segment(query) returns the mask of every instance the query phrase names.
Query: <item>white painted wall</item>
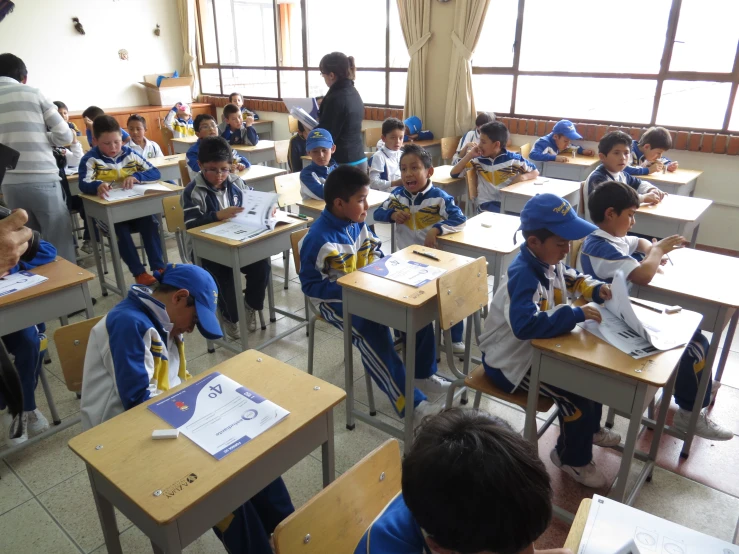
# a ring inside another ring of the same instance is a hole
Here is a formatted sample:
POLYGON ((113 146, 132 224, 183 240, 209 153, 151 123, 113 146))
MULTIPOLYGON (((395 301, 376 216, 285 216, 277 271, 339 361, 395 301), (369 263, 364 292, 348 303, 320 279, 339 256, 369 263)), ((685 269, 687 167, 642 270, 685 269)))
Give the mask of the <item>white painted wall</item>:
POLYGON ((10 52, 23 59, 28 69, 28 84, 40 89, 50 100, 60 100, 66 103, 71 111, 83 110, 91 104, 105 108, 122 107, 148 104, 143 87, 137 84, 145 74, 164 73, 182 69, 182 44, 179 26, 179 18, 175 0, 15 0, 15 10, 0 23, 0 52, 10 52), (86 32, 84 36, 77 33, 73 26, 72 17, 79 18, 86 32), (129 51, 129 61, 121 61, 117 55, 121 48, 129 51), (157 23, 161 26, 161 36, 157 37, 152 33, 157 23))

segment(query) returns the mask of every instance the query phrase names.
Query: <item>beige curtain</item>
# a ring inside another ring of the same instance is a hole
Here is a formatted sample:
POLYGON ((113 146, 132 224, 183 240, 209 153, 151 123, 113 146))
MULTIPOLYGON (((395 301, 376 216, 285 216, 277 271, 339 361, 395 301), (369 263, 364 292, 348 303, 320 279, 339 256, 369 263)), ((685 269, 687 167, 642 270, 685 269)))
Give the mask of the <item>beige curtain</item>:
POLYGON ((193 91, 193 97, 197 98, 199 91, 198 73, 196 64, 197 42, 197 34, 198 32, 196 20, 196 0, 177 0, 177 5, 179 16, 183 50, 183 59, 181 75, 186 76, 191 74, 194 78, 192 89, 193 91))
POLYGON ((281 65, 287 67, 293 66, 295 63, 302 64, 302 37, 300 31, 300 21, 301 15, 299 2, 284 0, 278 0, 279 22, 282 60, 281 65))
POLYGON ((428 41, 431 37, 430 26, 430 20, 431 2, 416 0, 397 0, 401 27, 408 50, 410 58, 408 70, 406 94, 404 108, 404 117, 415 115, 425 122, 425 77, 426 61, 428 54, 428 41))
POLYGON ((452 36, 452 47, 449 78, 446 100, 444 131, 444 137, 461 135, 473 127, 476 115, 471 78, 471 58, 478 41, 490 0, 455 0, 455 15, 452 36))

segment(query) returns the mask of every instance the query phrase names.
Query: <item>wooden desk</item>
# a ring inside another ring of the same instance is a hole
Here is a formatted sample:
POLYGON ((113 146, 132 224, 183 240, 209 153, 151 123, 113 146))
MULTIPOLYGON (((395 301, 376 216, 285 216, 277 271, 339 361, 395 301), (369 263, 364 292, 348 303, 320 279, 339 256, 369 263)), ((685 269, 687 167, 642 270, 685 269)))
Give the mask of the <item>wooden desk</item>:
POLYGON ((80 194, 84 207, 90 230, 90 238, 103 296, 107 296, 109 290, 122 296, 126 295, 125 277, 123 273, 115 228, 115 223, 127 221, 147 216, 154 215, 158 218, 160 237, 164 263, 168 262, 162 219, 162 199, 166 197, 181 194, 184 188, 166 183, 162 183, 169 191, 153 191, 143 196, 125 199, 112 202, 102 199, 95 195, 80 194), (108 231, 111 241, 111 256, 116 283, 115 287, 105 279, 96 235, 94 219, 98 219, 108 227, 108 231))
POLYGON ((190 136, 186 137, 172 138, 171 143, 175 154, 186 153, 189 148, 198 140, 198 136, 190 136))
POLYGON ((514 237, 520 224, 520 220, 518 216, 505 215, 492 212, 483 212, 467 220, 465 227, 462 231, 437 237, 438 248, 444 251, 473 258, 484 256, 488 264, 488 274, 494 276, 494 292, 500 283, 502 275, 518 253, 522 240, 514 245, 514 237))
MULTIPOLYGON (((209 341, 208 348, 212 350, 211 343, 215 342, 233 351, 240 352, 249 348, 245 305, 243 301, 243 276, 240 270, 243 267, 264 259, 270 260, 271 256, 291 249, 290 233, 307 227, 313 220, 303 221, 295 219, 293 223, 280 223, 273 230, 243 242, 228 239, 205 233, 203 231, 223 224, 225 222, 218 222, 187 230, 193 251, 194 264, 202 266, 202 259, 218 263, 232 269, 241 340, 240 348, 236 348, 224 338, 217 341, 209 341)), ((270 321, 276 321, 275 311, 302 323, 274 337, 257 347, 262 348, 307 325, 307 320, 290 312, 276 309, 274 305, 274 292, 270 282, 267 287, 270 321)))
MULTIPOLYGON (((181 181, 181 176, 179 166, 179 161, 187 158, 185 153, 170 156, 166 156, 150 158, 148 160, 151 164, 159 170, 161 174, 161 180, 166 181, 181 181)), ((79 173, 71 175, 67 175, 67 179, 70 187, 70 191, 73 196, 81 195, 82 193, 79 187, 79 173)), ((184 187, 189 183, 183 183, 184 187)))
POLYGON ((260 140, 258 144, 254 146, 233 145, 232 148, 249 160, 250 164, 271 163, 276 159, 276 155, 274 141, 268 140, 260 140))
POLYGON ((601 162, 597 156, 586 156, 578 155, 574 158, 569 158, 567 162, 563 163, 559 162, 535 162, 536 166, 542 165, 541 173, 543 176, 551 178, 576 181, 580 182, 586 180, 589 175, 601 162))
POLYGON ((457 178, 451 177, 451 173, 452 165, 440 165, 442 166, 434 167, 434 174, 430 177, 433 184, 457 199, 467 198, 467 186, 464 174, 457 178))
POLYGON ((702 175, 703 171, 678 168, 676 171, 663 173, 657 172, 650 175, 636 176, 640 179, 651 182, 662 190, 672 195, 693 196, 697 183, 698 178, 702 175))
POLYGON ((571 526, 565 543, 563 548, 569 548, 573 553, 577 553, 580 545, 589 513, 592 501, 590 498, 586 498, 581 501, 571 526))
POLYGON ((696 243, 700 224, 708 208, 712 204, 712 200, 674 195, 668 195, 657 205, 641 205, 637 211, 634 225, 630 231, 660 238, 676 234, 682 235, 690 240, 690 247, 694 248, 696 243))
POLYGON ((252 126, 254 127, 258 134, 260 138, 260 140, 265 139, 273 140, 273 121, 268 119, 261 119, 255 121, 252 126))
MULTIPOLYGON (((413 437, 414 392, 416 335, 418 331, 438 318, 435 280, 420 287, 414 287, 360 271, 354 271, 338 279, 337 283, 342 286, 343 301, 345 367, 345 385, 347 393, 347 428, 353 430, 355 417, 404 441, 405 453, 409 451, 413 437), (352 315, 360 316, 406 333, 406 350, 405 368, 406 372, 405 393, 406 402, 403 432, 355 408, 351 322, 352 315)), ((472 262, 471 258, 437 250, 413 245, 392 254, 399 259, 416 261, 450 270, 472 262), (414 254, 412 250, 424 250, 440 258, 439 262, 414 254)))
POLYGON ((528 200, 537 194, 552 193, 565 199, 572 205, 573 209, 577 212, 580 202, 580 182, 558 179, 547 177, 538 177, 534 180, 529 180, 510 185, 500 190, 502 196, 501 205, 501 213, 515 214, 519 214, 528 200))
POLYGON ((430 140, 415 140, 409 141, 405 144, 415 144, 425 149, 432 157, 434 164, 440 163, 441 159, 441 139, 432 139, 430 140))
POLYGON ((681 456, 685 457, 689 455, 697 419, 709 381, 712 377, 712 370, 722 334, 727 324, 729 325, 728 335, 721 354, 716 375, 720 379, 728 357, 732 339, 736 330, 739 317, 739 289, 723 284, 739 272, 739 258, 726 256, 692 249, 685 248, 671 252, 670 256, 674 265, 668 264, 662 267, 663 273, 657 273, 648 286, 633 285, 631 293, 633 296, 669 305, 677 304, 687 309, 703 314, 700 329, 713 333, 706 356, 705 367, 699 386, 695 404, 686 434, 668 426, 665 432, 684 440, 681 456))
POLYGON ((240 178, 249 186, 258 191, 273 193, 275 192, 274 180, 276 176, 288 173, 283 169, 259 165, 253 165, 250 167, 237 173, 240 178))
POLYGON ((291 412, 284 420, 219 461, 184 436, 175 440, 153 441, 151 431, 169 426, 146 407, 153 402, 160 401, 168 394, 162 394, 71 439, 68 445, 86 464, 108 552, 114 554, 122 553, 113 507, 117 508, 150 538, 156 552, 179 552, 263 488, 320 446, 322 451, 324 487, 334 480, 334 448, 333 409, 346 395, 341 389, 252 349, 226 361, 171 390, 170 395, 216 370, 291 412))

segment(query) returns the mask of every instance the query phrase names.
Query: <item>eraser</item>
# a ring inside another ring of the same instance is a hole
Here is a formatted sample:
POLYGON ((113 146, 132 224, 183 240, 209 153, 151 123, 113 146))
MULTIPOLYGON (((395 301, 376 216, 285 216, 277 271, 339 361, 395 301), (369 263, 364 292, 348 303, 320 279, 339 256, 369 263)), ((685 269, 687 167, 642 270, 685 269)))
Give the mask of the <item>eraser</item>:
POLYGON ((668 314, 674 314, 680 312, 682 309, 682 307, 678 305, 676 305, 665 308, 665 313, 668 314))
POLYGON ((490 223, 482 223, 481 226, 487 228, 491 228, 492 226, 492 224, 490 223))
POLYGON ((179 429, 164 429, 162 430, 154 430, 152 434, 152 439, 155 440, 176 439, 179 435, 179 429))

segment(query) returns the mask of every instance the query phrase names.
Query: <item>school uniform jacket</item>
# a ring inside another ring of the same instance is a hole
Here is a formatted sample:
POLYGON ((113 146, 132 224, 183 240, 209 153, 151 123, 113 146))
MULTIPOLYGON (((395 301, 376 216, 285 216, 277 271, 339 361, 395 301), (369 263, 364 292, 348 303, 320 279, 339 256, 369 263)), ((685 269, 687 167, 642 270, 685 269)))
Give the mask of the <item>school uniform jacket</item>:
POLYGON ((303 163, 302 156, 306 156, 306 139, 296 132, 290 139, 288 149, 289 152, 288 161, 289 168, 291 173, 300 172, 303 167, 303 163))
MULTIPOLYGON (((586 195, 589 196, 598 184, 608 181, 615 181, 627 184, 631 187, 639 194, 645 194, 658 187, 646 181, 643 181, 625 172, 620 172, 615 174, 608 171, 602 163, 588 176, 586 183, 586 195)), ((586 196, 585 207, 585 214, 588 220, 590 220, 587 198, 586 196)))
POLYGON ((533 339, 554 337, 570 331, 585 319, 582 308, 567 305, 568 294, 574 298, 584 296, 587 300, 602 303, 599 297, 601 283, 560 262, 551 267, 538 259, 524 244, 504 275, 491 303, 479 346, 487 365, 498 368, 512 384, 518 386, 531 367, 533 348, 529 342, 533 339))
MULTIPOLYGON (((200 171, 198 160, 199 147, 202 139, 198 139, 187 151, 186 156, 188 171, 191 180, 195 179, 195 177, 200 171)), ((232 150, 232 163, 241 163, 248 169, 251 165, 247 158, 240 155, 236 150, 232 150)))
POLYGON ((449 234, 461 231, 465 225, 466 219, 460 208, 455 204, 452 196, 435 186, 429 181, 425 189, 414 195, 410 193, 402 186, 396 187, 384 203, 375 210, 374 217, 376 221, 388 222, 395 225, 396 239, 399 250, 414 244, 423 245, 427 234, 431 228, 438 228, 441 235, 449 234), (409 212, 411 217, 402 225, 392 222, 391 215, 397 211, 409 212))
POLYGON ((516 176, 533 171, 537 168, 518 153, 508 151, 504 149, 496 158, 482 157, 473 158, 469 161, 462 172, 450 175, 454 178, 461 176, 466 170, 476 170, 478 177, 478 205, 493 201, 501 202, 501 194, 499 190, 509 185, 516 176))
POLYGON ((378 141, 377 146, 377 150, 372 156, 369 170, 369 174, 372 188, 383 191, 389 191, 392 187, 392 181, 400 179, 401 175, 399 166, 402 153, 400 150, 391 150, 385 146, 383 141, 378 141))
POLYGON ((470 142, 474 142, 479 144, 480 136, 479 132, 476 128, 467 132, 460 140, 456 151, 453 157, 452 165, 455 165, 460 162, 462 158, 461 151, 464 146, 470 142))
POLYGON ((242 123, 242 127, 235 131, 227 124, 220 134, 229 144, 236 145, 240 145, 253 146, 258 144, 259 138, 257 133, 253 126, 247 127, 245 123, 242 123))
MULTIPOLYGON (((633 139, 631 150, 631 159, 630 164, 624 170, 625 173, 635 176, 645 175, 649 175, 648 162, 639 148, 639 141, 633 139)), ((672 161, 663 156, 660 159, 665 166, 672 161)))
POLYGON ((83 193, 95 195, 100 184, 104 182, 110 183, 117 180, 121 180, 129 176, 133 176, 141 182, 159 180, 161 175, 158 169, 152 165, 129 147, 124 145, 116 158, 111 158, 103 155, 97 146, 91 149, 82 159, 79 166, 79 188, 83 193))
POLYGON ((312 225, 300 245, 300 254, 301 266, 299 275, 303 292, 316 305, 322 302, 339 302, 343 299, 341 286, 335 283, 340 277, 370 264, 384 255, 381 250, 381 242, 370 230, 365 223, 356 223, 340 219, 324 208, 320 216, 312 225))
POLYGON ((558 154, 563 154, 570 153, 574 151, 578 154, 582 154, 584 150, 583 146, 573 145, 560 152, 553 137, 555 133, 550 133, 545 136, 538 139, 535 143, 529 155, 530 159, 537 161, 555 161, 558 154))
POLYGON ((127 297, 112 309, 91 331, 85 358, 81 402, 80 406, 83 430, 89 429, 133 407, 178 385, 191 377, 186 369, 183 335, 174 336, 170 333, 172 326, 164 305, 151 296, 151 290, 141 285, 132 285, 127 297))
POLYGON ((363 536, 353 554, 432 554, 427 544, 422 530, 407 507, 401 492, 387 504, 381 513, 377 516, 363 536))
POLYGON ((193 128, 193 118, 183 119, 177 117, 177 111, 176 107, 173 107, 165 118, 164 124, 173 134, 173 138, 181 138, 195 135, 195 132, 193 128))
POLYGON ((128 145, 131 149, 145 159, 148 159, 156 157, 162 157, 163 155, 162 151, 160 147, 156 142, 152 141, 145 137, 144 138, 144 145, 145 146, 141 147, 137 145, 131 140, 128 145))
POLYGON ((329 166, 320 166, 312 162, 312 163, 305 167, 300 172, 301 196, 304 200, 311 198, 324 200, 324 184, 328 176, 338 165, 334 160, 330 160, 329 166))
POLYGON ((586 238, 581 248, 579 256, 579 265, 585 273, 607 283, 611 283, 617 271, 621 270, 627 279, 631 272, 639 267, 641 263, 632 255, 638 250, 639 238, 635 236, 616 237, 599 228, 586 238))

